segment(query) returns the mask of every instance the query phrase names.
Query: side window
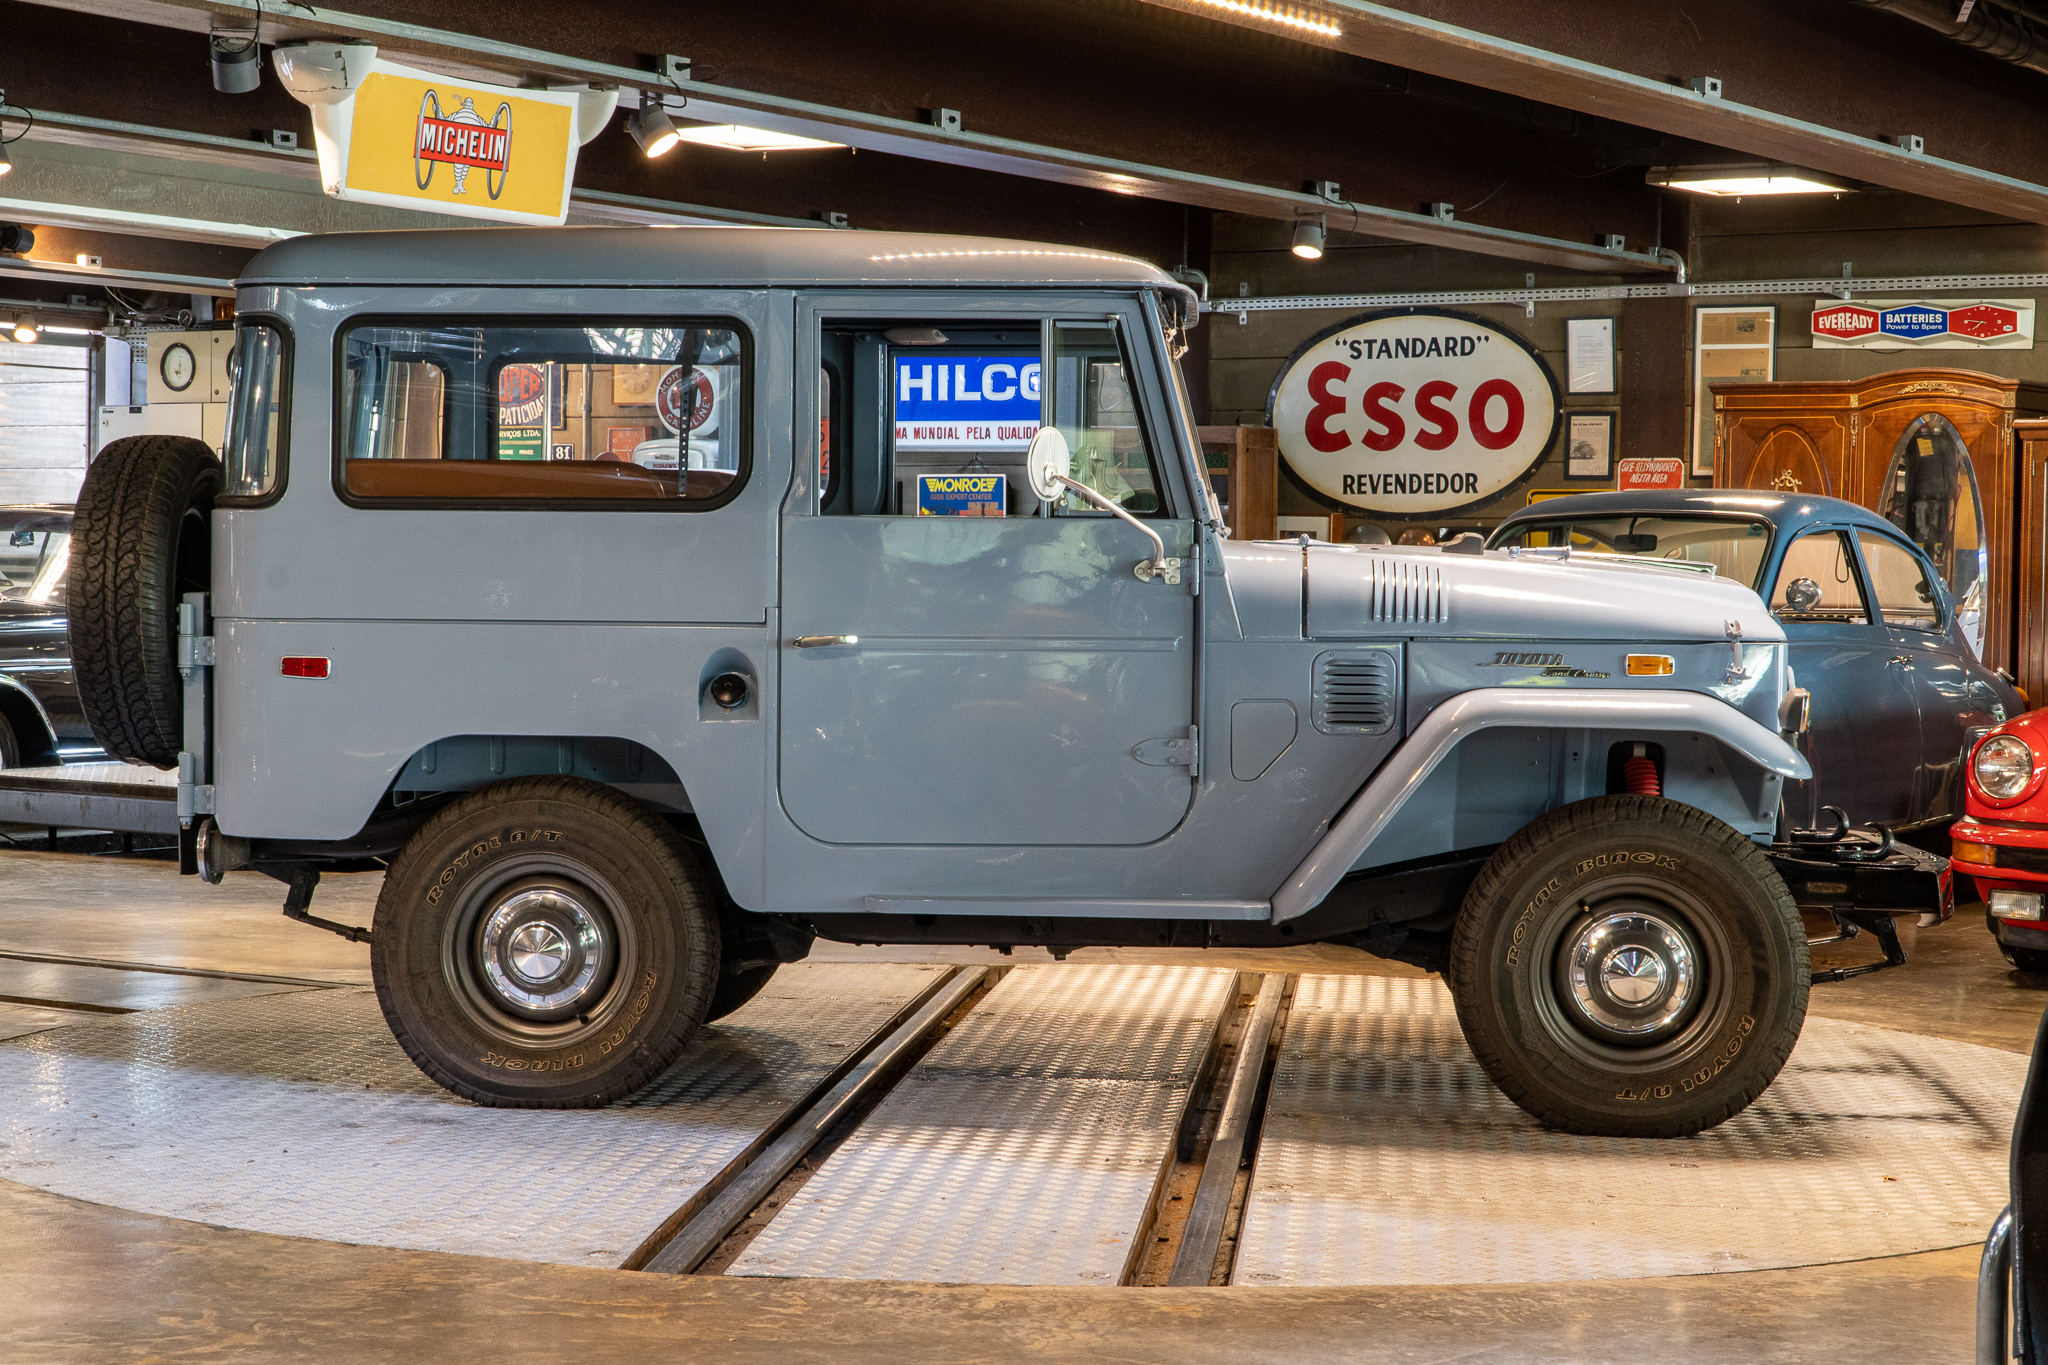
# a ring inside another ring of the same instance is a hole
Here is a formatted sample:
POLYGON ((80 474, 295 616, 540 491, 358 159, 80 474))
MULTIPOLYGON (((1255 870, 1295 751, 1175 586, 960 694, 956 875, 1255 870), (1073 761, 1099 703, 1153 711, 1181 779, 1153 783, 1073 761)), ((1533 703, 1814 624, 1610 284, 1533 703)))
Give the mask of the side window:
MULTIPOLYGON (((1050 406, 1051 419, 1067 440, 1074 461, 1069 476, 1136 514, 1158 514, 1164 510, 1151 445, 1129 379, 1130 372, 1118 328, 1104 322, 1055 322, 1050 406)), ((1107 515, 1069 491, 1055 510, 1060 514, 1107 515)))
POLYGON ((1787 550, 1769 601, 1770 609, 1784 621, 1869 624, 1870 616, 1855 568, 1855 558, 1846 533, 1835 531, 1810 532, 1791 543, 1787 550))
POLYGON ((289 384, 284 333, 269 323, 252 323, 239 326, 229 360, 229 397, 222 498, 258 500, 277 490, 282 474, 282 446, 286 392, 289 384))
POLYGON ((1938 598, 1917 557, 1893 540, 1873 532, 1859 531, 1857 535, 1872 582, 1872 591, 1885 624, 1927 631, 1937 631, 1942 627, 1938 598))
POLYGON ((376 501, 499 504, 574 502, 705 507, 722 504, 743 484, 748 469, 749 359, 744 334, 727 326, 686 321, 567 324, 558 321, 457 323, 422 321, 360 323, 342 334, 339 430, 342 486, 351 497, 376 501))

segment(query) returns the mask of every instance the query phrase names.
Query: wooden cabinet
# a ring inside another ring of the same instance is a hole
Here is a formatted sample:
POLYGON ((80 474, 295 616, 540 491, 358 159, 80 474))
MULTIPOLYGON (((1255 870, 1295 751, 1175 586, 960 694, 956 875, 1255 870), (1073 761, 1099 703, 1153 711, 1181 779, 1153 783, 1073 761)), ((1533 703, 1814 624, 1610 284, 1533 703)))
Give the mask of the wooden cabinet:
POLYGON ((2014 575, 2017 603, 2017 645, 2011 670, 2035 707, 2048 703, 2048 420, 2032 419, 2014 423, 2018 447, 2018 519, 2014 575))
POLYGON ((1198 431, 1211 481, 1225 512, 1225 521, 1234 540, 1268 540, 1277 537, 1278 491, 1278 455, 1277 432, 1271 428, 1203 426, 1198 431))
POLYGON ((1989 563, 1982 603, 1985 663, 2011 669, 2015 658, 2018 461, 2013 432, 2016 417, 2048 414, 2048 387, 1968 370, 1930 367, 1897 370, 1853 380, 1714 385, 1714 480, 1717 487, 1769 489, 1836 496, 1881 511, 1907 503, 1897 484, 1917 451, 1933 456, 1951 448, 1966 452, 1982 515, 1965 506, 1949 531, 1913 533, 1941 563, 1945 553, 1966 555, 1981 543, 1989 563))

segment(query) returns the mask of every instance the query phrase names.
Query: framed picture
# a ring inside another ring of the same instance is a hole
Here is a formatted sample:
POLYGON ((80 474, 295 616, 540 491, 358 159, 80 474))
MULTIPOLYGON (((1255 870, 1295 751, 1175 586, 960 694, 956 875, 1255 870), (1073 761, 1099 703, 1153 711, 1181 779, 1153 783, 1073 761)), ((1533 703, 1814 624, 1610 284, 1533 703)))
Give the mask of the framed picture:
POLYGON ((1710 384, 1736 382, 1771 382, 1775 377, 1775 305, 1695 308, 1692 473, 1696 476, 1711 476, 1714 468, 1714 410, 1710 384))
POLYGON ((1607 394, 1615 392, 1615 320, 1611 317, 1566 319, 1567 341, 1566 349, 1567 393, 1607 394))
POLYGON ((1615 427, 1618 414, 1614 411, 1567 410, 1565 417, 1565 474, 1567 478, 1605 481, 1611 477, 1613 467, 1615 427))

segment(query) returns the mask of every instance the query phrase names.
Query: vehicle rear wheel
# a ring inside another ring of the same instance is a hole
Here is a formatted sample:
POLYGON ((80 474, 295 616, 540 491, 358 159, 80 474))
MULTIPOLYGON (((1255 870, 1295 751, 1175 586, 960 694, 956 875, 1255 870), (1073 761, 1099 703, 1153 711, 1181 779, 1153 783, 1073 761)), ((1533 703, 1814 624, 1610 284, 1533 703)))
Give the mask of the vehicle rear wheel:
POLYGON ((2010 946, 2000 941, 1999 950, 2004 959, 2017 970, 2032 974, 2048 974, 2048 951, 2010 946))
POLYGON ((210 510, 221 484, 221 463, 207 446, 193 438, 160 435, 123 438, 109 444, 92 460, 78 498, 73 526, 67 600, 69 644, 81 705, 97 741, 112 757, 165 769, 175 768, 181 744, 183 699, 176 657, 177 608, 184 593, 207 591, 210 579, 210 510))
POLYGON ((508 781, 461 798, 433 816, 414 834, 389 868, 374 920, 372 962, 379 1002, 396 1039, 426 1075, 452 1092, 487 1106, 529 1108, 595 1107, 632 1093, 667 1070, 707 1014, 720 958, 718 919, 710 880, 690 849, 653 812, 606 786, 576 778, 540 777, 508 781))
POLYGON ((1678 1137, 1716 1126, 1748 1106, 1778 1074, 1798 1037, 1809 997, 1810 967, 1801 919, 1781 880, 1752 841, 1704 812, 1658 797, 1603 796, 1561 808, 1528 825, 1493 854, 1466 897, 1453 940, 1449 981, 1466 1039, 1488 1074, 1512 1100, 1547 1126, 1572 1133, 1625 1137, 1678 1137))

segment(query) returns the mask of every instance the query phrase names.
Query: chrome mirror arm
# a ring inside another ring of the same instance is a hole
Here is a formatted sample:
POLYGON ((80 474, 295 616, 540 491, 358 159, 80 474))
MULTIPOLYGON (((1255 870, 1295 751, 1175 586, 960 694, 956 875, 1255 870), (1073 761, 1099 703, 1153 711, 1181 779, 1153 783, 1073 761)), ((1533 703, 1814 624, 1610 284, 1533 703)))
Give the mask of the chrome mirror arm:
POLYGON ((1064 475, 1055 474, 1051 477, 1058 483, 1090 503, 1120 518, 1149 538, 1156 552, 1153 558, 1139 563, 1135 570, 1137 576, 1144 580, 1168 574, 1164 542, 1157 532, 1136 518, 1123 508, 1093 489, 1064 475))

